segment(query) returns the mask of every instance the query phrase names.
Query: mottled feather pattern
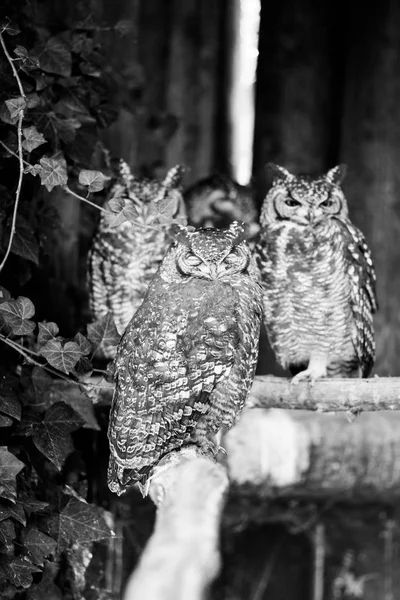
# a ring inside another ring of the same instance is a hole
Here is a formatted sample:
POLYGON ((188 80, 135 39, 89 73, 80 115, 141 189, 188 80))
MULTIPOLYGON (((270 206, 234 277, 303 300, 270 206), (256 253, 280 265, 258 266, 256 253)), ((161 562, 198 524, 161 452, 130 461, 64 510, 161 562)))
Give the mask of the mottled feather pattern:
MULTIPOLYGON (((136 481, 145 481, 162 456, 189 443, 196 443, 206 454, 213 455, 219 450, 212 436, 220 430, 231 427, 246 400, 254 375, 258 352, 258 339, 261 316, 261 287, 255 278, 255 267, 250 275, 247 271, 233 274, 228 271, 215 279, 183 275, 178 271, 166 280, 159 271, 150 286, 143 303, 128 326, 120 343, 115 360, 115 391, 110 416, 109 435, 111 452, 108 477, 110 489, 120 494, 136 481)), ((164 271, 168 273, 168 259, 173 270, 174 249, 171 249, 163 263, 164 271)), ((212 238, 208 238, 208 252, 213 253, 212 238)))
POLYGON ((376 311, 375 276, 370 252, 362 234, 349 220, 346 200, 339 186, 343 176, 338 167, 317 178, 295 176, 278 166, 273 185, 264 202, 261 218, 261 231, 256 247, 256 257, 263 283, 264 321, 271 344, 281 365, 295 373, 306 370, 312 358, 326 364, 325 376, 333 377, 368 376, 374 363, 375 348, 372 313, 376 311))
POLYGON ((90 307, 95 319, 101 318, 111 310, 118 332, 122 333, 142 301, 149 285, 158 268, 171 240, 168 226, 152 225, 150 210, 151 203, 167 196, 176 202, 176 216, 184 216, 183 200, 178 186, 182 170, 179 166, 170 170, 163 182, 135 178, 126 163, 121 160, 120 167, 120 175, 112 189, 108 199, 121 198, 137 210, 137 218, 133 221, 126 221, 116 227, 111 226, 109 215, 102 213, 92 244, 89 256, 89 273, 90 307))

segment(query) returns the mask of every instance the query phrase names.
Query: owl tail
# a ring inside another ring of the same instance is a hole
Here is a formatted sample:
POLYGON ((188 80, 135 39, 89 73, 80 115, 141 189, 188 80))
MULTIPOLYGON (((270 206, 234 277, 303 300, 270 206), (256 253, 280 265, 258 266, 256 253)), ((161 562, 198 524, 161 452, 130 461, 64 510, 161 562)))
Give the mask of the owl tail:
POLYGON ((139 471, 131 469, 124 469, 124 467, 120 465, 111 457, 110 458, 108 467, 107 478, 108 486, 111 491, 119 496, 125 493, 137 483, 141 484, 140 489, 145 484, 151 473, 153 467, 144 467, 139 471))

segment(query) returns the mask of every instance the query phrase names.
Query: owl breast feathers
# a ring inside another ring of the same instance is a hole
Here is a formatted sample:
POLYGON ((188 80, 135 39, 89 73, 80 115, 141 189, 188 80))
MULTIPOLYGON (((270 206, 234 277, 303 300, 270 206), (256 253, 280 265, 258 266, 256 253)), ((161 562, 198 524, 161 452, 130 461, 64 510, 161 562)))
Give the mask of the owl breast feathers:
POLYGON ((181 228, 150 286, 143 302, 128 326, 118 348, 115 360, 115 391, 110 414, 109 432, 110 454, 108 481, 111 490, 120 494, 137 481, 144 483, 162 456, 186 444, 196 444, 207 454, 213 456, 219 451, 215 435, 231 427, 244 404, 253 379, 258 353, 258 344, 262 305, 261 288, 257 279, 257 269, 246 243, 244 226, 234 222, 228 230, 181 228))
POLYGON ((273 175, 273 182, 262 207, 260 235, 256 247, 256 257, 263 283, 264 320, 271 345, 280 364, 297 374, 294 380, 309 379, 313 381, 320 377, 341 377, 368 376, 374 363, 375 347, 372 315, 376 311, 375 274, 370 252, 362 232, 353 225, 348 216, 347 202, 340 185, 345 173, 345 166, 336 167, 319 177, 294 176, 281 166, 269 165, 273 175))
POLYGON ((97 230, 94 237, 89 255, 89 299, 91 311, 95 319, 99 319, 111 311, 118 331, 121 335, 144 298, 147 288, 170 244, 169 225, 154 224, 154 203, 173 203, 173 217, 185 217, 182 195, 178 188, 183 171, 179 165, 170 170, 163 181, 140 179, 133 176, 128 166, 124 161, 120 161, 120 169, 118 178, 110 193, 108 201, 124 201, 126 211, 134 218, 115 224, 115 217, 102 213, 97 230))

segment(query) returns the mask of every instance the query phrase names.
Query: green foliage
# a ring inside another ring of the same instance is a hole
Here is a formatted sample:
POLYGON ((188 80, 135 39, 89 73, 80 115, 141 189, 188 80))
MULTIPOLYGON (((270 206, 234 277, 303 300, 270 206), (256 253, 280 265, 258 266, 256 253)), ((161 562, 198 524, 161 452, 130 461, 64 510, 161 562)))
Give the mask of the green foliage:
MULTIPOLYGON (((0 598, 35 599, 78 597, 65 595, 57 584, 72 549, 91 548, 93 543, 110 540, 114 534, 107 524, 105 509, 88 502, 88 474, 80 482, 79 469, 68 467, 81 456, 77 442, 82 431, 89 434, 100 430, 93 403, 100 391, 87 382, 93 371, 92 358, 99 347, 118 344, 119 338, 110 315, 88 327, 86 335, 83 328, 71 338, 62 337, 57 323, 36 318, 34 303, 22 294, 13 298, 7 289, 0 287, 0 345, 4 361, 0 368, 0 598)), ((70 194, 69 184, 84 193, 75 192, 70 202, 86 201, 88 196, 103 191, 111 177, 91 168, 101 129, 109 125, 117 113, 108 103, 109 91, 114 84, 111 73, 104 77, 101 49, 95 41, 97 27, 91 19, 61 31, 53 31, 47 26, 42 4, 20 3, 10 5, 10 17, 15 7, 16 23, 8 18, 0 23, 1 46, 0 127, 0 195, 0 263, 17 259, 40 268, 46 254, 52 251, 52 241, 60 228, 57 213, 43 201, 42 188, 50 192, 61 186, 70 194)), ((122 22, 115 27, 115 36, 121 36, 129 29, 122 22)), ((29 279, 29 268, 21 278, 29 279)))
MULTIPOLYGON (((100 502, 91 488, 91 477, 83 465, 79 439, 92 440, 107 428, 106 418, 100 419, 93 406, 100 400, 100 389, 90 380, 94 371, 93 358, 102 350, 118 345, 119 337, 110 313, 68 337, 61 335, 62 327, 46 317, 46 313, 21 293, 0 286, 0 346, 5 359, 0 368, 0 598, 21 600, 78 599, 86 576, 87 556, 97 544, 106 543, 114 537, 103 497, 100 502), (67 564, 73 574, 79 569, 79 585, 65 574, 67 564), (66 591, 57 583, 67 578, 66 591)), ((99 142, 102 129, 109 126, 117 116, 116 106, 111 103, 113 91, 124 78, 106 65, 99 41, 99 32, 104 29, 117 38, 130 32, 130 22, 120 21, 112 28, 99 26, 86 10, 84 20, 53 29, 47 11, 51 11, 52 3, 18 0, 5 0, 9 16, 0 23, 1 49, 0 128, 0 267, 17 265, 20 286, 28 283, 32 270, 40 271, 54 248, 54 241, 61 231, 58 211, 46 201, 56 188, 62 188, 72 202, 86 202, 100 210, 115 228, 127 220, 140 222, 139 212, 122 197, 114 198, 102 207, 103 198, 110 184, 111 167, 107 152, 99 142), (100 147, 108 169, 105 174, 93 168, 100 147)), ((162 199, 149 205, 150 227, 163 227, 170 224, 176 212, 175 200, 162 199)), ((94 566, 90 597, 99 597, 99 578, 94 566)), ((103 589, 101 598, 111 597, 103 589)), ((106 373, 112 374, 112 363, 106 373)))
MULTIPOLYGON (((0 373, 0 424, 3 444, 0 448, 0 595, 10 598, 38 582, 47 565, 59 561, 62 555, 73 545, 109 539, 114 535, 106 523, 103 509, 87 502, 68 486, 61 488, 56 474, 64 472, 68 458, 76 452, 73 435, 79 429, 99 430, 91 398, 84 398, 78 382, 84 380, 77 369, 79 362, 86 359, 103 343, 119 343, 110 315, 88 326, 88 337, 79 331, 72 339, 63 339, 55 322, 34 322, 35 308, 29 298, 19 297, 15 299, 2 287, 0 301, 0 342, 23 355, 26 363, 22 368, 21 376, 13 369, 3 369, 0 373), (68 377, 65 389, 60 386, 60 377, 68 377), (76 381, 76 393, 71 393, 71 386, 76 381)), ((56 584, 43 579, 49 589, 56 584)))

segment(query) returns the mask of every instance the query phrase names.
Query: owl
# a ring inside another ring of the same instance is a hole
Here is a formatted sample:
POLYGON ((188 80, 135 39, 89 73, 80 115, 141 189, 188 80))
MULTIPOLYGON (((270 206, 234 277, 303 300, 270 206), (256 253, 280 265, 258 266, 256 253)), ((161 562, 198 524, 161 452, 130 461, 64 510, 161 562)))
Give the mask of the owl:
POLYGON ((208 456, 214 457, 219 451, 219 436, 231 427, 243 407, 252 383, 258 354, 258 344, 262 307, 262 297, 257 268, 246 241, 245 227, 235 221, 227 230, 178 228, 174 241, 149 287, 146 297, 126 329, 118 347, 114 363, 115 390, 111 407, 108 433, 110 449, 108 484, 111 491, 121 494, 136 482, 144 484, 161 458, 184 445, 195 444, 208 456))
POLYGON ((172 217, 184 217, 183 199, 179 187, 183 169, 179 166, 170 169, 163 181, 140 179, 132 174, 128 165, 121 159, 119 169, 119 176, 110 193, 108 200, 122 199, 125 203, 125 209, 135 216, 134 221, 125 221, 118 225, 113 224, 114 217, 107 213, 102 213, 92 244, 88 259, 89 289, 89 302, 91 311, 95 319, 99 319, 111 311, 118 333, 122 334, 134 313, 142 302, 150 282, 158 268, 169 246, 171 240, 169 232, 171 221, 166 220, 166 225, 154 224, 154 203, 162 203, 172 208, 172 217))
POLYGON ((293 383, 303 380, 313 381, 325 377, 368 377, 374 363, 375 353, 373 314, 377 309, 375 286, 376 277, 370 251, 362 233, 349 219, 347 202, 340 185, 346 173, 345 165, 336 166, 320 177, 295 176, 282 167, 270 163, 269 168, 273 178, 272 185, 263 203, 260 220, 261 228, 255 250, 256 259, 261 273, 263 289, 264 321, 270 342, 279 363, 294 374, 293 383))
POLYGON ((235 220, 242 221, 248 224, 248 239, 253 239, 259 230, 258 219, 258 210, 253 191, 250 186, 242 186, 226 175, 215 174, 198 181, 184 191, 184 199, 188 217, 188 223, 196 227, 226 227, 235 220))

